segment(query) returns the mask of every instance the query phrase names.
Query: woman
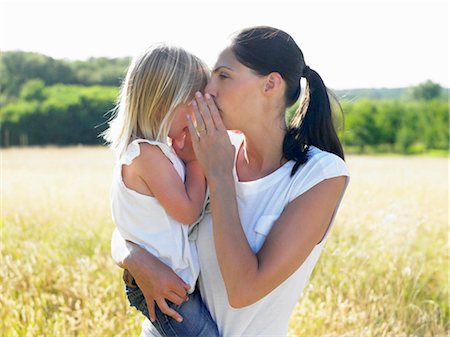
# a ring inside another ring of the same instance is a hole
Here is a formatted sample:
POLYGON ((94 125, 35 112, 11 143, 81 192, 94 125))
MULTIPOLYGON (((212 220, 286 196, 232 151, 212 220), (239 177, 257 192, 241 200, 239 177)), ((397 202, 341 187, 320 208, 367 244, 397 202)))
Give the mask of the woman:
MULTIPOLYGON (((205 173, 210 191, 211 214, 207 214, 200 223, 197 241, 201 272, 199 284, 202 295, 223 336, 256 336, 260 335, 285 336, 292 311, 314 268, 322 249, 348 181, 348 173, 343 160, 343 152, 332 123, 331 107, 326 88, 318 73, 306 66, 301 50, 287 33, 271 27, 253 27, 242 31, 234 37, 230 45, 220 54, 204 97, 198 92, 194 105, 196 126, 191 120, 189 129, 197 157, 205 173), (285 111, 299 99, 301 76, 307 79, 306 97, 290 125, 286 126, 285 111), (240 130, 240 134, 229 133, 225 130, 240 130)), ((182 280, 148 253, 133 244, 126 245, 116 236, 113 246, 114 258, 133 275, 152 308, 154 300, 162 311, 176 319, 181 319, 175 311, 167 306, 166 298, 179 305, 186 298, 182 280)), ((152 336, 151 325, 145 324, 143 336, 152 336)))

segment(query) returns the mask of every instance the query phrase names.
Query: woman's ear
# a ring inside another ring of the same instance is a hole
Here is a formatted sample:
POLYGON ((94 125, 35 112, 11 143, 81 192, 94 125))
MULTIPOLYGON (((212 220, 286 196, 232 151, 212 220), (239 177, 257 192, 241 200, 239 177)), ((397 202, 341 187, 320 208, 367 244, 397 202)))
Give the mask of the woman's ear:
POLYGON ((266 76, 266 79, 264 89, 264 93, 269 94, 271 94, 277 92, 282 89, 282 85, 283 81, 282 76, 277 72, 272 72, 266 76))

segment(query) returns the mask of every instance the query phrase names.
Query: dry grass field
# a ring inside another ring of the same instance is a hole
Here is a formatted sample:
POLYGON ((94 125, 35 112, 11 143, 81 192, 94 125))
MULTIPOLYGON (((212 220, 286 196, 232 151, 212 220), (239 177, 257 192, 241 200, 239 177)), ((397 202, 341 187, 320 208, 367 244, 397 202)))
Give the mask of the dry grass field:
MULTIPOLYGON (((448 238, 448 158, 385 156, 348 156, 347 161, 351 174, 351 182, 325 249, 313 274, 310 284, 298 304, 290 322, 290 336, 446 336, 450 333, 448 274, 449 261, 448 238)), ((110 259, 109 242, 113 226, 109 212, 109 188, 114 157, 107 149, 92 147, 48 148, 8 149, 1 152, 1 187, 0 336, 139 336, 142 318, 135 310, 128 307, 122 287, 121 272, 110 259)))

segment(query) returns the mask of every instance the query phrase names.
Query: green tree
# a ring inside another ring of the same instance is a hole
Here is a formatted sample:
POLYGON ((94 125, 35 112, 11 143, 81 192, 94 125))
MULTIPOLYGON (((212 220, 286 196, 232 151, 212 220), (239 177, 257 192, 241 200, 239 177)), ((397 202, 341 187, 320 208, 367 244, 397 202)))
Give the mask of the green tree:
POLYGON ((392 148, 396 141, 396 134, 398 130, 401 125, 401 121, 404 110, 404 104, 402 104, 398 101, 392 100, 385 100, 377 103, 376 113, 374 116, 374 120, 376 128, 378 134, 376 143, 381 144, 387 144, 392 148))
POLYGON ((14 97, 18 95, 23 84, 32 79, 41 79, 47 85, 63 82, 70 83, 74 81, 74 78, 72 70, 65 61, 59 61, 47 56, 36 53, 18 51, 6 52, 0 54, 0 93, 7 95, 9 97, 14 97))
POLYGON ((123 58, 107 58, 103 57, 101 58, 90 58, 85 61, 73 61, 70 65, 75 75, 77 84, 90 85, 119 86, 124 78, 127 69, 131 59, 127 57, 123 58))
POLYGON ((32 79, 27 82, 22 86, 19 97, 24 100, 27 101, 41 101, 44 99, 44 95, 45 83, 40 79, 32 79))
POLYGON ((420 109, 422 119, 421 124, 424 128, 423 132, 422 139, 427 148, 432 149, 448 149, 449 137, 449 106, 447 101, 433 99, 435 100, 421 102, 420 109))
POLYGON ((0 106, 5 104, 18 96, 23 85, 28 81, 32 79, 41 79, 46 86, 54 85, 58 83, 65 84, 97 85, 108 86, 119 86, 123 79, 130 61, 129 57, 119 58, 91 58, 85 61, 73 61, 59 60, 43 55, 36 53, 17 51, 0 53, 0 106))
POLYGON ((45 88, 38 100, 26 100, 28 89, 39 82, 27 83, 22 93, 24 97, 0 108, 1 134, 2 143, 4 146, 25 144, 30 145, 37 145, 56 144, 60 145, 77 144, 100 144, 104 141, 97 137, 106 127, 107 118, 106 113, 113 108, 118 94, 118 88, 114 87, 63 85, 59 84, 45 88))
POLYGON ((380 133, 376 123, 375 122, 375 117, 377 113, 377 106, 371 101, 367 99, 363 99, 354 103, 348 104, 343 104, 343 108, 345 113, 345 125, 344 142, 349 145, 359 146, 361 152, 364 152, 366 145, 376 145, 380 143, 380 133))
POLYGON ((430 100, 441 97, 440 96, 442 91, 442 87, 438 84, 431 81, 432 80, 427 80, 427 81, 411 88, 411 94, 413 99, 420 100, 430 100))

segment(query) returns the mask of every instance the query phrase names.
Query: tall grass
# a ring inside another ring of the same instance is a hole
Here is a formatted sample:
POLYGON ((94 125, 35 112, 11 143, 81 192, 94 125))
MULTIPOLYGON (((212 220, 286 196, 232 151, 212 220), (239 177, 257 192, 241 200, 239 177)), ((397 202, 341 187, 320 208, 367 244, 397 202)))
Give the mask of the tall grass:
MULTIPOLYGON (((347 161, 352 175, 351 182, 325 249, 308 286, 297 306, 290 323, 290 336, 445 336, 449 333, 448 248, 448 163, 446 158, 350 156, 347 161)), ((0 298, 0 336, 138 336, 142 319, 140 314, 128 307, 122 288, 121 273, 110 259, 109 242, 113 226, 109 212, 109 190, 114 156, 104 148, 60 148, 7 149, 2 151, 0 298)))
POLYGON ((449 331, 448 250, 448 162, 446 158, 406 157, 378 157, 350 157, 348 161, 351 172, 351 182, 325 251, 315 270, 309 287, 297 305, 297 309, 291 320, 291 331, 293 335, 308 336, 447 336, 449 331))

